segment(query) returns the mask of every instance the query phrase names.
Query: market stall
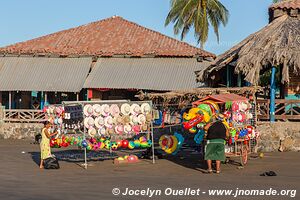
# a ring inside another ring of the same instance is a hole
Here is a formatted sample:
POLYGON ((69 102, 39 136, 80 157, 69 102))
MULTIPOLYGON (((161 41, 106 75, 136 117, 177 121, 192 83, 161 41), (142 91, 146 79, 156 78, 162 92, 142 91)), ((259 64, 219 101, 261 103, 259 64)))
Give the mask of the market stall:
POLYGON ((78 102, 65 102, 61 105, 51 105, 45 109, 46 115, 46 119, 53 124, 53 129, 57 129, 60 133, 56 137, 51 139, 51 147, 55 148, 59 148, 71 146, 77 146, 84 151, 84 165, 87 169, 87 151, 109 151, 111 159, 116 158, 115 163, 133 162, 137 162, 138 158, 135 153, 152 147, 152 161, 155 162, 154 157, 153 136, 152 113, 152 103, 148 101, 127 101, 121 100, 119 101, 78 102), (131 154, 126 157, 122 157, 112 156, 113 153, 118 151, 125 151, 131 154))

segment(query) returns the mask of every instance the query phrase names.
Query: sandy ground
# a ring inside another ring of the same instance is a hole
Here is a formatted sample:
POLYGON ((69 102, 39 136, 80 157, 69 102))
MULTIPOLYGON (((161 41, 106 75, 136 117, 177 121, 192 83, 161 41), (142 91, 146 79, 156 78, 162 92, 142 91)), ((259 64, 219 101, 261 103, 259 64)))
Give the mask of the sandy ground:
MULTIPOLYGON (((201 163, 199 154, 188 150, 182 153, 190 156, 178 156, 157 160, 156 164, 152 164, 150 160, 144 160, 136 164, 132 164, 114 165, 111 160, 90 162, 87 170, 83 169, 79 163, 60 161, 61 170, 40 170, 37 164, 39 155, 39 145, 30 144, 30 141, 14 140, 0 140, 0 199, 10 200, 11 199, 29 200, 83 199, 87 200, 92 199, 233 199, 233 196, 211 196, 202 193, 198 196, 187 195, 185 196, 166 196, 164 192, 166 188, 179 189, 191 188, 206 192, 210 189, 229 189, 236 190, 236 188, 243 189, 275 189, 279 190, 286 189, 300 191, 300 152, 276 153, 266 153, 264 158, 252 158, 244 169, 239 169, 236 165, 230 164, 222 165, 222 174, 206 174, 202 173, 204 167, 201 163), (119 188, 121 192, 125 192, 126 188, 133 189, 154 189, 161 190, 163 194, 151 197, 145 196, 112 195, 112 188, 119 188), (275 171, 279 175, 274 177, 263 177, 258 175, 262 173, 271 170, 275 171)), ((296 197, 292 198, 289 196, 262 196, 256 197, 240 196, 234 199, 300 199, 300 194, 296 194, 296 197)))

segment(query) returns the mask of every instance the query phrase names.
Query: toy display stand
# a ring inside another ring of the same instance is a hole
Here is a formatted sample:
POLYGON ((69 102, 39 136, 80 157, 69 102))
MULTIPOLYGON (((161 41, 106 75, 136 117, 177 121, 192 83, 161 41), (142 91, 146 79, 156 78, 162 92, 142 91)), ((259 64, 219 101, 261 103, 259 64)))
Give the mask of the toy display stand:
MULTIPOLYGON (((105 104, 112 105, 110 104, 115 104, 120 105, 124 103, 132 104, 136 104, 140 105, 144 103, 148 103, 152 110, 152 102, 150 101, 139 101, 119 100, 102 100, 100 101, 64 101, 62 105, 65 107, 68 106, 80 105, 82 108, 82 115, 84 116, 83 110, 84 106, 88 104, 91 105, 98 104, 102 105, 105 104)), ((155 163, 154 146, 153 127, 153 123, 151 119, 150 126, 148 129, 148 131, 143 132, 139 132, 139 134, 147 134, 147 138, 151 140, 152 142, 152 161, 153 165, 155 163)), ((84 148, 84 163, 82 164, 85 170, 86 169, 88 168, 87 153, 87 148, 84 148)), ((82 133, 83 137, 83 140, 86 140, 86 135, 87 137, 88 131, 87 129, 84 125, 83 127, 82 133)), ((109 150, 111 156, 109 157, 113 159, 112 152, 111 146, 109 150)), ((131 153, 143 151, 143 149, 139 150, 135 150, 131 151, 131 153)), ((116 134, 111 134, 114 136, 116 136, 116 134)), ((83 121, 81 121, 82 124, 85 122, 83 121)), ((84 117, 83 116, 83 120, 84 120, 84 117)))

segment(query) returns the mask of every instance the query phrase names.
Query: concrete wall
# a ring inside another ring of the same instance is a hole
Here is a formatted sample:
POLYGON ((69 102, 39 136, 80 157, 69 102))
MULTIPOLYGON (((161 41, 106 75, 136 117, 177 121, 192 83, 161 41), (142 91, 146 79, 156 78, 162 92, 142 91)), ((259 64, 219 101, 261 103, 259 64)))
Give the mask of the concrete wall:
POLYGON ((34 139, 35 135, 41 132, 42 127, 43 129, 43 124, 31 123, 4 123, 2 122, 4 121, 0 122, 0 139, 34 139))
POLYGON ((279 151, 300 151, 300 122, 276 122, 272 124, 265 122, 267 123, 262 123, 258 124, 257 130, 260 132, 260 137, 258 141, 258 151, 268 152, 279 151))

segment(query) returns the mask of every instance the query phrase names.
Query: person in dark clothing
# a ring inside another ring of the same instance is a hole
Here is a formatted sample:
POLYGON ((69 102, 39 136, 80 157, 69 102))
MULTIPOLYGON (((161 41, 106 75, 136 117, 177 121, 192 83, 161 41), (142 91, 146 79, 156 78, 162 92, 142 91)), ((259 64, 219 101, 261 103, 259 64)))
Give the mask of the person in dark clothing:
POLYGON ((228 136, 229 138, 229 134, 227 129, 223 122, 222 123, 223 119, 219 118, 218 120, 212 123, 208 124, 204 127, 204 130, 207 131, 207 144, 205 148, 205 159, 207 162, 208 168, 207 172, 212 174, 212 161, 215 160, 216 162, 216 173, 219 174, 220 172, 221 161, 225 161, 225 141, 228 136))

